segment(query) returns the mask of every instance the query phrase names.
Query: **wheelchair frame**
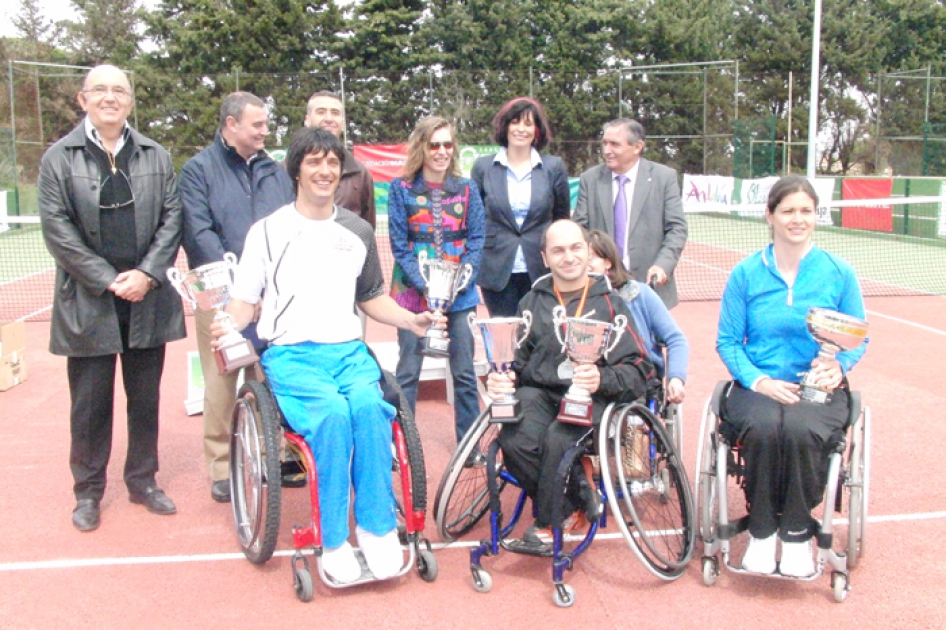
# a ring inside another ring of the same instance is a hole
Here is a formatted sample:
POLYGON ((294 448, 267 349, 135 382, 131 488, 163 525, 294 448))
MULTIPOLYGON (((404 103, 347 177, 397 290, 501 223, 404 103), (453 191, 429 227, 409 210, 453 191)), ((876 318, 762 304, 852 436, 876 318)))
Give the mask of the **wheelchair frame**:
MULTIPOLYGON (((592 455, 600 461, 600 472, 597 484, 612 512, 627 543, 650 572, 666 581, 679 578, 692 554, 695 540, 694 513, 689 480, 682 462, 661 420, 647 407, 638 403, 616 405, 612 403, 606 408, 597 432, 597 453, 588 451, 596 446, 594 434, 582 443, 569 449, 557 470, 558 483, 563 487, 576 458, 592 455), (625 433, 619 429, 628 423, 634 417, 646 429, 649 479, 628 479, 621 465, 613 465, 614 457, 619 463, 625 433), (667 529, 650 530, 650 497, 657 497, 657 503, 680 507, 679 550, 675 558, 665 558, 671 545, 659 546, 650 534, 665 535, 667 529), (676 501, 667 501, 667 488, 672 488, 676 501)), ((599 528, 607 527, 607 512, 603 510, 600 518, 590 524, 588 532, 582 537, 564 537, 561 526, 563 495, 557 494, 554 500, 551 549, 541 553, 523 549, 516 539, 507 538, 518 523, 525 509, 526 494, 520 491, 508 523, 504 522, 500 492, 508 485, 519 487, 516 479, 503 468, 497 436, 501 425, 489 423, 488 409, 482 413, 461 442, 444 472, 435 501, 435 519, 439 533, 444 540, 453 540, 468 532, 489 512, 490 518, 490 536, 471 549, 470 567, 475 591, 486 593, 492 589, 492 577, 482 566, 482 558, 499 554, 500 548, 513 552, 550 557, 552 561, 553 600, 559 607, 574 605, 575 593, 573 586, 564 583, 564 572, 574 568, 575 559, 587 550, 599 528), (475 451, 486 453, 486 461, 467 466, 475 451), (565 548, 566 539, 579 542, 569 552, 565 548)))
MULTIPOLYGON (((231 430, 231 502, 238 541, 249 562, 261 565, 268 561, 276 547, 281 515, 281 468, 279 458, 283 438, 299 450, 306 469, 311 510, 309 525, 292 527, 294 555, 292 561, 294 591, 301 601, 308 602, 313 598, 314 587, 308 559, 301 553, 305 548, 313 547, 318 573, 323 583, 332 588, 345 588, 377 580, 368 570, 360 550, 355 552, 362 567, 362 577, 351 583, 338 583, 324 571, 321 560, 323 550, 321 536, 317 473, 313 454, 303 438, 292 431, 279 409, 269 386, 262 379, 246 381, 240 390, 233 412, 231 430)), ((382 378, 388 391, 397 392, 399 402, 392 427, 394 470, 401 487, 402 496, 397 509, 405 524, 398 530, 408 548, 408 556, 400 571, 389 579, 402 576, 415 564, 421 578, 429 582, 436 579, 438 568, 428 540, 423 537, 426 506, 426 476, 421 442, 411 411, 392 374, 382 370, 382 378)))
POLYGON ((735 477, 739 483, 736 493, 741 492, 742 464, 738 448, 733 448, 719 435, 720 407, 724 391, 731 381, 720 381, 706 404, 701 424, 697 464, 698 484, 698 510, 700 518, 700 532, 703 543, 702 573, 704 585, 714 585, 720 572, 718 554, 722 555, 723 565, 732 572, 796 581, 813 581, 820 578, 828 564, 831 568, 831 585, 835 602, 843 602, 851 588, 849 574, 864 554, 869 487, 871 409, 862 405, 859 392, 850 392, 850 414, 844 438, 830 455, 820 528, 814 537, 817 543, 816 571, 811 576, 799 577, 749 572, 731 561, 731 540, 748 529, 748 515, 731 522, 729 504, 729 477, 735 477), (843 552, 833 550, 835 535, 834 511, 843 512, 846 504, 848 533, 843 552))

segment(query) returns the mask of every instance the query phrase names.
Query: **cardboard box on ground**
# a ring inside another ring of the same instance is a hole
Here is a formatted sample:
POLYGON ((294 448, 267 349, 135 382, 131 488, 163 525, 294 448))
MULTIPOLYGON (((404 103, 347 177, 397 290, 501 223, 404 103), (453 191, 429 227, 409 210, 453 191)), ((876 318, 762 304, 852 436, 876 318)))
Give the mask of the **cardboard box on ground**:
POLYGON ((2 321, 0 325, 0 391, 5 391, 26 380, 27 374, 25 355, 25 322, 12 322, 2 321))

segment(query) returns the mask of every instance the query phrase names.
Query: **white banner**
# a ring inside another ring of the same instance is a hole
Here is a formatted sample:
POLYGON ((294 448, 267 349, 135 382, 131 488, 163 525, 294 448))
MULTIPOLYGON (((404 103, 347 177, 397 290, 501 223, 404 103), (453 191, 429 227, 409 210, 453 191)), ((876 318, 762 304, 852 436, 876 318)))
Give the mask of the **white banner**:
POLYGON ((833 200, 835 185, 835 178, 831 177, 823 177, 810 180, 814 188, 819 200, 818 206, 816 211, 817 219, 817 225, 832 226, 834 225, 830 211, 829 203, 833 200))
POLYGON ((683 179, 682 204, 685 212, 730 212, 735 183, 735 178, 726 176, 704 175, 693 175, 685 174, 683 179))
POLYGON ((763 218, 765 211, 765 207, 770 189, 780 178, 776 176, 772 176, 764 178, 740 180, 740 184, 736 199, 741 207, 738 212, 740 216, 763 218))

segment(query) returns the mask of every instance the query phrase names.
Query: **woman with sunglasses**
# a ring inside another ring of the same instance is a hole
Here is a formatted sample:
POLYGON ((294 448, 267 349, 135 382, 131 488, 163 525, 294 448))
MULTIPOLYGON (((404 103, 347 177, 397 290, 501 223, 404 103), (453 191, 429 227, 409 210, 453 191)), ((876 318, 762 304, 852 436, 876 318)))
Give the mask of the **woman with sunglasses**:
POLYGON ((538 153, 551 141, 551 131, 541 105, 530 98, 518 97, 504 104, 493 118, 494 140, 503 147, 494 155, 476 159, 471 175, 481 193, 486 213, 486 240, 484 247, 486 254, 478 282, 491 317, 516 316, 519 301, 530 289, 535 280, 549 271, 542 259, 540 245, 542 233, 553 221, 570 217, 570 195, 567 175, 561 158, 538 153))
MULTIPOLYGON (((479 270, 485 234, 484 210, 477 187, 472 180, 461 177, 457 157, 458 151, 452 125, 442 117, 432 116, 420 120, 409 138, 408 155, 403 177, 391 180, 388 210, 390 242, 395 261, 390 294, 403 307, 415 313, 430 309, 425 296, 426 284, 417 257, 423 250, 429 259, 472 265, 473 274, 466 287, 456 295, 448 312, 449 360, 453 381, 456 436, 458 443, 479 414, 479 401, 473 359, 473 337, 466 318, 479 302, 475 282, 479 270)), ((419 338, 409 331, 398 331, 399 356, 396 377, 413 411, 415 407, 418 383, 424 356, 418 351, 419 338)))

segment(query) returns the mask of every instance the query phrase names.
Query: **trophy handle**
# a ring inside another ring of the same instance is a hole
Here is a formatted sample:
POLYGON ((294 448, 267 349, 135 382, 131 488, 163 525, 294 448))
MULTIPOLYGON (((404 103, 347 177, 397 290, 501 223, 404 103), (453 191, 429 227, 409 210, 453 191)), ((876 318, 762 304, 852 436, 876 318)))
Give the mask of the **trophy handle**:
POLYGON ((605 351, 604 355, 606 358, 609 354, 616 346, 623 335, 628 323, 626 316, 620 314, 616 316, 612 329, 614 332, 614 336, 609 346, 605 351))
POLYGON ((177 292, 193 307, 196 307, 197 301, 190 288, 190 286, 183 282, 179 270, 174 267, 170 267, 166 272, 168 279, 177 292))
POLYGON ((475 337, 477 331, 476 316, 475 312, 471 311, 468 315, 468 324, 472 333, 475 337))
POLYGON ((231 283, 235 282, 235 276, 236 268, 238 264, 238 260, 236 255, 231 252, 227 252, 223 255, 223 259, 227 266, 230 278, 231 283))
POLYGON ((556 337, 562 347, 563 352, 566 347, 566 340, 563 336, 562 326, 566 321, 566 311, 565 307, 558 305, 552 309, 552 316, 556 337))
POLYGON ((455 296, 467 287, 473 275, 473 268, 471 264, 468 263, 461 266, 454 285, 453 295, 455 296))
POLYGON ((523 333, 520 339, 518 339, 516 343, 517 347, 520 347, 524 343, 530 332, 532 324, 532 313, 526 309, 522 314, 523 326, 523 333))
POLYGON ((428 258, 428 254, 426 250, 421 250, 418 254, 417 258, 421 276, 424 278, 425 282, 429 283, 430 279, 428 273, 425 273, 426 265, 428 258))

